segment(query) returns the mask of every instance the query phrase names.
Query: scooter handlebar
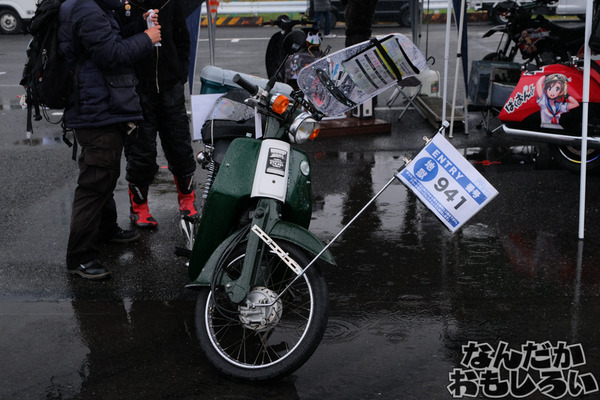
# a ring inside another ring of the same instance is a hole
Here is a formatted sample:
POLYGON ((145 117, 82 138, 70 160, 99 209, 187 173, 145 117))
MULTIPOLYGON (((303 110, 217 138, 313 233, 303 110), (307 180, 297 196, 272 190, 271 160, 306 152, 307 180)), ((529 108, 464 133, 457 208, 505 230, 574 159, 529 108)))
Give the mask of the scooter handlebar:
POLYGON ((304 16, 298 20, 293 20, 286 15, 283 15, 274 20, 265 21, 261 24, 264 26, 268 25, 272 26, 276 26, 283 30, 287 32, 291 31, 294 26, 299 25, 304 25, 302 26, 310 25, 314 25, 314 21, 304 16))
POLYGON ((257 85, 253 84, 245 79, 241 76, 241 75, 238 74, 234 75, 232 79, 234 83, 238 85, 242 88, 249 92, 253 96, 257 94, 259 89, 257 85))

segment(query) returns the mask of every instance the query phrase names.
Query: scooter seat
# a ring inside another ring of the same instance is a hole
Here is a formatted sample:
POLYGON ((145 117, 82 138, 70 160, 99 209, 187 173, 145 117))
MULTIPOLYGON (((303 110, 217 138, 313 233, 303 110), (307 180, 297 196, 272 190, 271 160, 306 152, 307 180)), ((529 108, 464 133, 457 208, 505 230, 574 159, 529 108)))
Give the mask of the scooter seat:
POLYGON ((558 23, 550 21, 549 24, 551 27, 551 32, 555 35, 561 38, 561 40, 565 40, 570 41, 574 39, 578 39, 580 38, 583 43, 583 38, 585 30, 585 26, 583 22, 572 22, 558 23))
POLYGON ((201 131, 202 135, 202 139, 205 144, 213 144, 210 142, 216 142, 222 140, 232 140, 241 137, 254 137, 254 119, 249 120, 236 122, 237 121, 225 120, 209 120, 204 123, 201 131))

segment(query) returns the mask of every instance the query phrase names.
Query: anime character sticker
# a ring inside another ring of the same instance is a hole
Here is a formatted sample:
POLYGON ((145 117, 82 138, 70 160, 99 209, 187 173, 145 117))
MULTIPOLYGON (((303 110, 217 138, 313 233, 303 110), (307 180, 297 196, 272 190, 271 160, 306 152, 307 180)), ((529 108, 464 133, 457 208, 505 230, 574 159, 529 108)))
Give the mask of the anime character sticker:
POLYGON ((560 123, 560 116, 570 110, 579 106, 579 102, 573 97, 568 95, 567 88, 567 84, 568 78, 562 74, 548 74, 540 78, 536 84, 537 102, 540 108, 541 122, 541 127, 557 129, 563 129, 560 123))

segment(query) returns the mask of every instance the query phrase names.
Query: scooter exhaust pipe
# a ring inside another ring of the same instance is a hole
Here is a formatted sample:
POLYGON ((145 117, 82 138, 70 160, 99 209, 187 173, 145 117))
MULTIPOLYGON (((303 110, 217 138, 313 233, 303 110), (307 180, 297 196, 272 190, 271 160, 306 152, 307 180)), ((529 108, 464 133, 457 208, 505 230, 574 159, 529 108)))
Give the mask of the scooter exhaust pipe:
MULTIPOLYGON (((568 145, 576 147, 581 145, 581 137, 561 134, 541 132, 510 128, 505 125, 501 125, 503 130, 507 134, 521 139, 525 139, 561 145, 568 145)), ((587 137, 588 145, 589 147, 600 148, 600 137, 587 137)))

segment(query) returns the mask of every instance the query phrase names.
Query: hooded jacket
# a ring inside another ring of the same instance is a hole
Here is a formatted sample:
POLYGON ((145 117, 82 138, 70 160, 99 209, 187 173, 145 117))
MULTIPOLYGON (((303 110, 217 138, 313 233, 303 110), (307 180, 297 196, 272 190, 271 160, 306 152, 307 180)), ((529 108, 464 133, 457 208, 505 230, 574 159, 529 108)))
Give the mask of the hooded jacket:
MULTIPOLYGON (((137 82, 133 67, 135 62, 148 55, 152 49, 151 39, 142 32, 124 38, 113 12, 123 5, 121 0, 67 0, 61 6, 59 14, 60 25, 58 34, 60 51, 65 55, 68 66, 76 72, 75 80, 76 84, 64 114, 64 120, 67 128, 79 128, 103 126, 142 119, 141 107, 135 89, 137 82)), ((143 30, 145 25, 137 25, 138 29, 143 30)))
POLYGON ((150 55, 136 64, 136 71, 140 83, 139 88, 145 92, 166 92, 179 82, 183 84, 187 82, 190 52, 190 37, 181 0, 129 0, 127 6, 119 8, 117 18, 121 23, 121 25, 130 26, 132 21, 137 21, 141 19, 142 14, 150 9, 159 9, 158 21, 161 26, 161 46, 154 47, 150 55))

